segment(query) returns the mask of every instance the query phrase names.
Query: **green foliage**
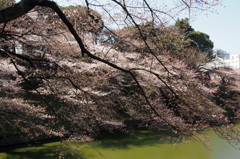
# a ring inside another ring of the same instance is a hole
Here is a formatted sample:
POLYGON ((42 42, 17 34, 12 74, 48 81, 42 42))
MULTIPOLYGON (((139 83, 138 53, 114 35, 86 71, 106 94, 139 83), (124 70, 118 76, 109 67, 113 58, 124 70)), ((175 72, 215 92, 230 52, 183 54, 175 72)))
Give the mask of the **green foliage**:
POLYGON ((184 35, 186 40, 190 42, 189 45, 191 47, 198 48, 199 51, 203 52, 208 51, 206 52, 211 52, 213 48, 214 44, 213 43, 210 39, 209 35, 208 35, 205 33, 199 31, 195 31, 190 25, 189 23, 189 19, 187 18, 179 20, 179 18, 175 24, 175 27, 176 25, 180 32, 180 33, 184 35))
POLYGON ((179 20, 181 19, 179 19, 176 21, 175 26, 179 29, 182 34, 186 34, 187 35, 193 31, 195 30, 190 26, 189 21, 189 19, 187 18, 184 19, 179 20))
MULTIPOLYGON (((155 27, 153 22, 145 22, 147 23, 143 23, 139 25, 139 27, 141 31, 142 35, 144 39, 157 37, 158 31, 155 27)), ((136 32, 137 30, 137 35, 138 33, 140 37, 141 36, 138 31, 138 30, 135 29, 136 32)))
POLYGON ((191 46, 195 46, 196 47, 201 51, 203 52, 204 51, 211 51, 213 48, 213 43, 210 39, 209 35, 208 35, 205 33, 197 31, 194 31, 190 33, 187 37, 191 39, 192 40, 191 45, 191 46))

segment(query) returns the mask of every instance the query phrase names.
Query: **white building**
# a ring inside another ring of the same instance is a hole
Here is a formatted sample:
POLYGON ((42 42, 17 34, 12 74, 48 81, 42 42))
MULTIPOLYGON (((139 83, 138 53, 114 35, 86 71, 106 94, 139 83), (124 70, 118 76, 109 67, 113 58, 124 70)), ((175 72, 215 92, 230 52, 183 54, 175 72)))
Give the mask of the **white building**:
POLYGON ((206 64, 205 67, 205 68, 209 69, 220 68, 225 67, 235 69, 240 68, 240 55, 231 55, 228 53, 224 52, 220 52, 220 53, 216 51, 214 52, 216 57, 212 62, 206 64))
POLYGON ((224 67, 228 67, 234 69, 240 68, 240 55, 230 55, 230 58, 223 59, 224 65, 224 67))

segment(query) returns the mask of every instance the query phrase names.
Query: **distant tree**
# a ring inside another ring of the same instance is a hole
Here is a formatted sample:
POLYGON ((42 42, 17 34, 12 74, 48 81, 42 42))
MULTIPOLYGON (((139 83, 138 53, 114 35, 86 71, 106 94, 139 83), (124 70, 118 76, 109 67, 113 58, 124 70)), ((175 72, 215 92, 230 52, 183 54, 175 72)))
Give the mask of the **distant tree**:
POLYGON ((190 33, 194 31, 194 29, 190 26, 189 21, 189 19, 187 18, 183 19, 178 19, 175 24, 175 26, 179 29, 181 33, 186 35, 186 36, 190 34, 190 33))
POLYGON ((207 52, 211 53, 208 55, 212 55, 212 50, 214 45, 212 41, 210 39, 209 35, 208 35, 205 33, 199 31, 195 31, 191 26, 189 23, 189 19, 187 18, 179 20, 179 18, 175 24, 175 26, 177 26, 181 33, 184 34, 186 39, 190 39, 190 47, 194 47, 198 48, 198 50, 203 52, 207 52))
POLYGON ((200 51, 205 52, 211 52, 213 48, 213 46, 214 46, 212 41, 210 39, 209 35, 208 35, 205 33, 197 31, 195 31, 191 32, 188 36, 188 38, 189 38, 194 42, 191 42, 191 46, 193 46, 197 47, 200 51))

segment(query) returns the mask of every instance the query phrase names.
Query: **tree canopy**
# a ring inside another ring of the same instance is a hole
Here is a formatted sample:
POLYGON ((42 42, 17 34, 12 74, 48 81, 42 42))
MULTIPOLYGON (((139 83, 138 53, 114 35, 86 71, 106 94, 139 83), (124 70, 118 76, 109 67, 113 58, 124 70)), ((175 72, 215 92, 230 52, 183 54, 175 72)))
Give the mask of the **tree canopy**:
POLYGON ((211 52, 214 46, 213 42, 210 40, 210 36, 205 33, 199 31, 195 31, 194 28, 191 27, 189 23, 189 19, 187 18, 183 19, 178 19, 175 24, 175 26, 177 26, 179 28, 180 32, 186 36, 186 39, 190 39, 190 46, 192 47, 196 47, 199 51, 206 52, 211 52))
POLYGON ((189 19, 187 18, 183 19, 179 20, 181 19, 179 19, 176 21, 175 26, 177 26, 181 33, 187 35, 193 32, 195 30, 190 26, 189 22, 189 19))

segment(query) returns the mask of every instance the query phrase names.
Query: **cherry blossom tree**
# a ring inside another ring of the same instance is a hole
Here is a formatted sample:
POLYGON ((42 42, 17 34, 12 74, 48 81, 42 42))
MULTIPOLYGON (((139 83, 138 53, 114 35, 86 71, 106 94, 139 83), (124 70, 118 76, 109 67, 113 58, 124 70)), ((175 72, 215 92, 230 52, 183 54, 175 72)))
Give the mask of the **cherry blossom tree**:
MULTIPOLYGON (((3 68, 5 85, 1 91, 1 124, 5 128, 26 133, 40 138, 44 134, 48 136, 66 136, 80 134, 90 134, 103 129, 123 129, 126 120, 134 122, 139 119, 155 128, 169 128, 176 133, 198 136, 196 130, 202 128, 213 127, 218 134, 226 138, 230 138, 223 129, 219 130, 217 126, 227 124, 232 121, 224 114, 224 109, 215 104, 211 86, 216 85, 208 80, 207 74, 203 72, 197 72, 193 69, 189 69, 186 63, 177 58, 173 58, 172 54, 175 50, 170 48, 171 40, 179 40, 177 35, 165 36, 161 41, 168 49, 169 54, 161 54, 162 49, 156 49, 148 39, 148 35, 140 24, 146 22, 162 28, 184 10, 188 13, 207 10, 221 2, 217 0, 205 1, 204 0, 174 1, 174 7, 170 9, 155 7, 149 1, 121 1, 113 0, 104 2, 84 0, 86 7, 59 7, 56 2, 48 0, 23 0, 14 4, 2 0, 3 6, 0 11, 0 21, 1 55, 2 61, 7 67, 3 68), (120 39, 128 42, 128 46, 140 48, 144 45, 144 50, 137 52, 130 50, 123 52, 115 50, 112 45, 95 45, 91 40, 82 38, 93 34, 105 36, 106 30, 120 39), (107 25, 109 23, 120 28, 124 25, 130 28, 134 26, 134 33, 139 35, 133 41, 128 39, 131 35, 123 37, 110 29, 107 25), (23 45, 23 54, 16 53, 16 41, 23 45), (94 12, 94 8, 105 14, 100 19, 100 13, 94 12), (105 125, 111 121, 110 127, 105 125), (103 23, 104 18, 109 21, 103 23), (117 121, 124 123, 117 125, 117 121)), ((236 139, 237 134, 229 136, 236 139)))

